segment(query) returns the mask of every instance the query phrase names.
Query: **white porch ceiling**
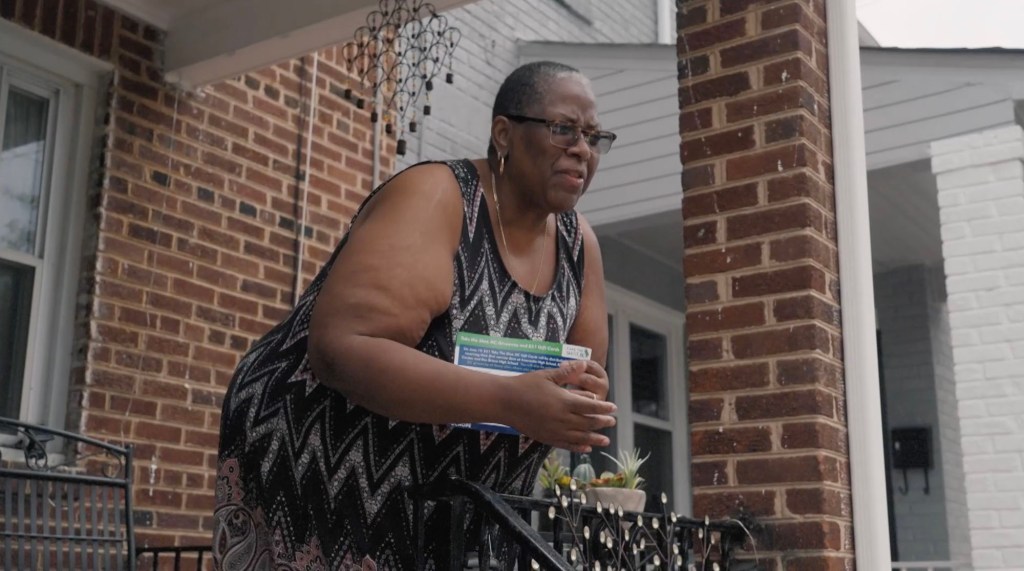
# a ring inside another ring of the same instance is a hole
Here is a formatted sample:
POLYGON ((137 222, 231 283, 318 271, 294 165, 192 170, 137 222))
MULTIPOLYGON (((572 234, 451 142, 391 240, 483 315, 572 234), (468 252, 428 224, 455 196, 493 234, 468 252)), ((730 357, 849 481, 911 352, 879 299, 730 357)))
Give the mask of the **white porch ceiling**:
MULTIPOLYGON (((103 0, 108 4, 146 21, 166 31, 165 71, 168 80, 189 89, 228 78, 346 41, 378 4, 378 0, 103 0)), ((432 0, 438 10, 450 9, 472 0, 432 0)))

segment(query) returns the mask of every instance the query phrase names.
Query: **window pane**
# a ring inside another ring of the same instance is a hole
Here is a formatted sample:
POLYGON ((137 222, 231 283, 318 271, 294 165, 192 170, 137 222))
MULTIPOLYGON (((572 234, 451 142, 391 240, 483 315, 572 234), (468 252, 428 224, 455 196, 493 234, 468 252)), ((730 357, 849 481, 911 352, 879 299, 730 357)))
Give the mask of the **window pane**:
POLYGON ((636 447, 640 449, 640 458, 650 454, 646 461, 640 469, 640 474, 644 479, 643 489, 647 491, 647 506, 645 510, 649 512, 662 512, 662 491, 669 495, 669 508, 673 507, 672 450, 672 433, 638 424, 634 428, 633 436, 636 441, 636 447))
POLYGON ((8 92, 5 114, 3 138, 0 148, 0 249, 10 249, 34 255, 39 225, 39 211, 44 182, 44 166, 49 105, 48 99, 11 87, 8 92))
POLYGON ((18 418, 20 410, 22 387, 24 374, 33 281, 33 268, 0 260, 0 416, 18 418))
POLYGON ((672 438, 669 432, 636 423, 634 427, 634 438, 636 446, 640 451, 641 458, 650 455, 641 468, 640 475, 645 478, 644 489, 647 493, 647 500, 646 511, 661 512, 660 495, 664 492, 668 497, 670 507, 673 503, 672 438))
POLYGON ((648 416, 667 420, 670 416, 666 396, 667 342, 665 336, 631 324, 630 329, 630 350, 632 381, 632 406, 634 412, 648 416))

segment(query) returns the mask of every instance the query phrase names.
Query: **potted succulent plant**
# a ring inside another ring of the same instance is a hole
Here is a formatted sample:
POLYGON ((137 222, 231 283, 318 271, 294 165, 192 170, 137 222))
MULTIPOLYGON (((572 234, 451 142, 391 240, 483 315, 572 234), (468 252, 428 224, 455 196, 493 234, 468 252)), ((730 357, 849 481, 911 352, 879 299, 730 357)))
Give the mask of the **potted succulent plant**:
POLYGON ((555 496, 555 486, 568 487, 571 479, 568 469, 562 465, 556 451, 552 450, 543 463, 538 478, 540 486, 544 495, 555 496))
POLYGON ((585 453, 572 473, 561 463, 557 453, 552 452, 543 463, 539 476, 539 483, 545 496, 556 496, 557 488, 568 489, 572 481, 582 490, 586 490, 586 504, 593 505, 600 501, 604 506, 619 506, 626 511, 642 511, 646 503, 646 492, 641 489, 645 480, 638 472, 651 454, 642 457, 638 448, 631 451, 620 450, 617 457, 601 452, 615 464, 617 472, 606 471, 597 477, 588 457, 585 453))
POLYGON ((646 494, 641 488, 645 479, 639 475, 639 471, 644 462, 649 458, 650 454, 641 458, 639 449, 628 451, 620 450, 617 458, 602 452, 606 456, 613 461, 618 469, 617 472, 603 472, 599 477, 583 482, 587 490, 587 503, 596 505, 597 501, 606 506, 614 505, 619 506, 626 511, 642 511, 646 502, 646 494))

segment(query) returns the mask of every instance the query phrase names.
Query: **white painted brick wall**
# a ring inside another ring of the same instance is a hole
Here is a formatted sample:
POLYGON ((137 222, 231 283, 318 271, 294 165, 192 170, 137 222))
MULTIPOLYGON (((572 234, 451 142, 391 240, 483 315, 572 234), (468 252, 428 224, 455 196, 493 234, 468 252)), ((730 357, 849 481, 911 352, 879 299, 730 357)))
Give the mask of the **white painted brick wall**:
MULTIPOLYGON (((970 556, 966 499, 949 324, 942 270, 909 265, 875 276, 875 300, 881 334, 888 423, 890 427, 925 426, 932 428, 934 467, 929 473, 931 493, 924 494, 924 474, 919 469, 908 472, 909 489, 906 495, 895 492, 893 500, 899 557, 903 561, 940 560, 968 560, 970 556)), ((902 471, 893 470, 894 489, 902 485, 902 471)), ((987 412, 976 409, 975 415, 987 412)))
POLYGON ((455 83, 435 82, 435 91, 431 94, 432 115, 422 119, 419 132, 408 136, 408 153, 397 162, 400 168, 425 160, 485 156, 489 137, 491 108, 501 81, 519 64, 517 43, 532 41, 584 43, 654 43, 657 38, 656 0, 589 0, 590 21, 582 19, 557 0, 479 0, 445 13, 451 23, 462 31, 462 38, 454 56, 455 83))
POLYGON ((1024 569, 1024 412, 1024 295, 1024 195, 1024 129, 1012 125, 933 143, 931 147, 933 172, 937 175, 947 287, 949 292, 949 319, 953 343, 954 373, 959 415, 973 563, 976 569, 1024 569))
POLYGON ((967 562, 971 560, 970 530, 963 459, 962 436, 954 370, 953 346, 944 273, 941 268, 927 268, 926 279, 930 336, 931 340, 933 372, 936 394, 936 406, 940 420, 938 434, 941 470, 943 477, 946 523, 949 545, 949 560, 967 562))

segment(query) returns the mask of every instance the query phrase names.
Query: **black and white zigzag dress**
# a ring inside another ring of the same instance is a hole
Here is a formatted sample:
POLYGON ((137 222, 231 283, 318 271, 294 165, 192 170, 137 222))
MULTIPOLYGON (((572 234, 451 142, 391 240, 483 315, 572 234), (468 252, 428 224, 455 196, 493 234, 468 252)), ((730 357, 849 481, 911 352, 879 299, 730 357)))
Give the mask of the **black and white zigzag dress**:
MULTIPOLYGON (((345 246, 345 238, 300 300, 292 314, 255 344, 241 360, 224 400, 217 480, 214 541, 215 562, 222 571, 262 570, 415 569, 416 545, 411 502, 405 493, 406 487, 454 474, 486 484, 500 493, 530 495, 548 447, 522 436, 392 420, 349 403, 343 395, 318 383, 307 362, 308 325, 319 291, 339 251, 345 246)), ((439 359, 453 360, 455 334, 460 331, 500 336, 564 342, 578 312, 582 288, 583 260, 582 238, 575 212, 560 214, 557 221, 557 269, 553 289, 541 298, 517 286, 500 259, 477 170, 470 161, 447 162, 462 189, 465 211, 459 247, 454 262, 454 292, 447 312, 435 318, 416 348, 439 359)), ((432 510, 427 519, 426 569, 444 568, 449 556, 447 510, 432 510)))

